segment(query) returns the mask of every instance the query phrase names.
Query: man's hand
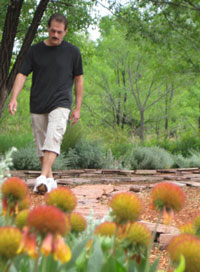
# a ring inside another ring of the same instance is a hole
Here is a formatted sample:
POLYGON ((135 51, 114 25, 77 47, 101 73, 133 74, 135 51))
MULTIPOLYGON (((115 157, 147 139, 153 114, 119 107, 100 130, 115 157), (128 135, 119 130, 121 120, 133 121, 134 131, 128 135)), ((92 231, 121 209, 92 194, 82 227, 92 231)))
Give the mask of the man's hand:
POLYGON ((9 112, 12 114, 10 115, 14 115, 17 110, 17 100, 15 99, 11 99, 11 100, 8 106, 9 110, 9 112))
POLYGON ((79 119, 80 117, 80 110, 74 109, 76 110, 73 110, 71 114, 70 119, 72 121, 72 125, 75 125, 79 119))

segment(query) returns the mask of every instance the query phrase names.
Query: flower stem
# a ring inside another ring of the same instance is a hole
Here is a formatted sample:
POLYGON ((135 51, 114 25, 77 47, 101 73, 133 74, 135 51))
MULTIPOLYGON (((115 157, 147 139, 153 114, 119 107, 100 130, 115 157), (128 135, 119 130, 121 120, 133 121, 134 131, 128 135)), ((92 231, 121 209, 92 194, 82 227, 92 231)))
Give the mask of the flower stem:
POLYGON ((42 268, 42 272, 47 272, 47 257, 44 256, 43 259, 42 268))
POLYGON ((39 257, 35 259, 34 265, 33 272, 37 272, 38 270, 38 265, 39 257))
POLYGON ((118 226, 117 224, 116 228, 113 238, 112 252, 113 257, 115 255, 116 243, 118 231, 118 226))

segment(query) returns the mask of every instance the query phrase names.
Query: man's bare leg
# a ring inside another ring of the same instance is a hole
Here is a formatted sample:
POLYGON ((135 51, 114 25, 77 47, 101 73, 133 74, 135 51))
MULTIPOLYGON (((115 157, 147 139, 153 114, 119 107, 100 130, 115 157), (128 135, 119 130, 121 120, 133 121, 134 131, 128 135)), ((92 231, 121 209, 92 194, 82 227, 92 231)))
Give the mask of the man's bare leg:
MULTIPOLYGON (((49 178, 53 178, 53 176, 52 167, 46 177, 49 178)), ((40 157, 40 162, 43 170, 43 165, 44 157, 40 157)))
POLYGON ((48 178, 53 178, 52 167, 57 156, 57 153, 49 151, 44 151, 44 158, 43 156, 40 160, 42 161, 42 170, 41 175, 42 175, 48 178))

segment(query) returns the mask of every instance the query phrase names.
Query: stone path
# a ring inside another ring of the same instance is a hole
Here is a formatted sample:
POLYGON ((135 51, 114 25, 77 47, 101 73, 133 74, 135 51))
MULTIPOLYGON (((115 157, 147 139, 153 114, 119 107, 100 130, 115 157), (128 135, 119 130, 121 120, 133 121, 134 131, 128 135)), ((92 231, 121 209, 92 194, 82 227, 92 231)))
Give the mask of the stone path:
MULTIPOLYGON (((108 200, 117 192, 128 191, 132 191, 137 193, 153 187, 156 183, 166 181, 174 183, 180 186, 185 186, 200 187, 200 169, 196 168, 186 169, 180 169, 150 170, 138 170, 134 171, 122 170, 115 170, 105 169, 97 170, 91 169, 60 171, 55 171, 54 175, 59 185, 69 186, 78 198, 78 204, 76 210, 87 217, 91 212, 93 212, 95 218, 102 219, 108 212, 108 200)), ((161 248, 165 248, 166 245, 173 236, 179 233, 178 229, 174 227, 167 227, 160 224, 157 230, 156 241, 159 242, 161 248)), ((11 171, 11 176, 17 176, 26 181, 28 186, 32 188, 34 183, 34 179, 39 175, 39 171, 29 171, 26 170, 22 171, 11 171)), ((148 226, 150 230, 154 229, 154 223, 148 222, 143 222, 148 226)))

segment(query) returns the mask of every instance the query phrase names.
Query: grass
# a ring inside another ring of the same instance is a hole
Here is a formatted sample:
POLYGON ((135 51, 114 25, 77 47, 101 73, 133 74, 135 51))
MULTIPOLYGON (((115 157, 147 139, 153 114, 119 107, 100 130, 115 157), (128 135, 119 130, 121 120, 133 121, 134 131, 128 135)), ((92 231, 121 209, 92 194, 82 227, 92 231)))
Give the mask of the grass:
POLYGON ((19 148, 28 146, 33 144, 33 137, 32 133, 22 134, 15 132, 15 135, 14 133, 10 133, 0 134, 0 154, 4 154, 7 151, 12 147, 14 147, 19 148))

